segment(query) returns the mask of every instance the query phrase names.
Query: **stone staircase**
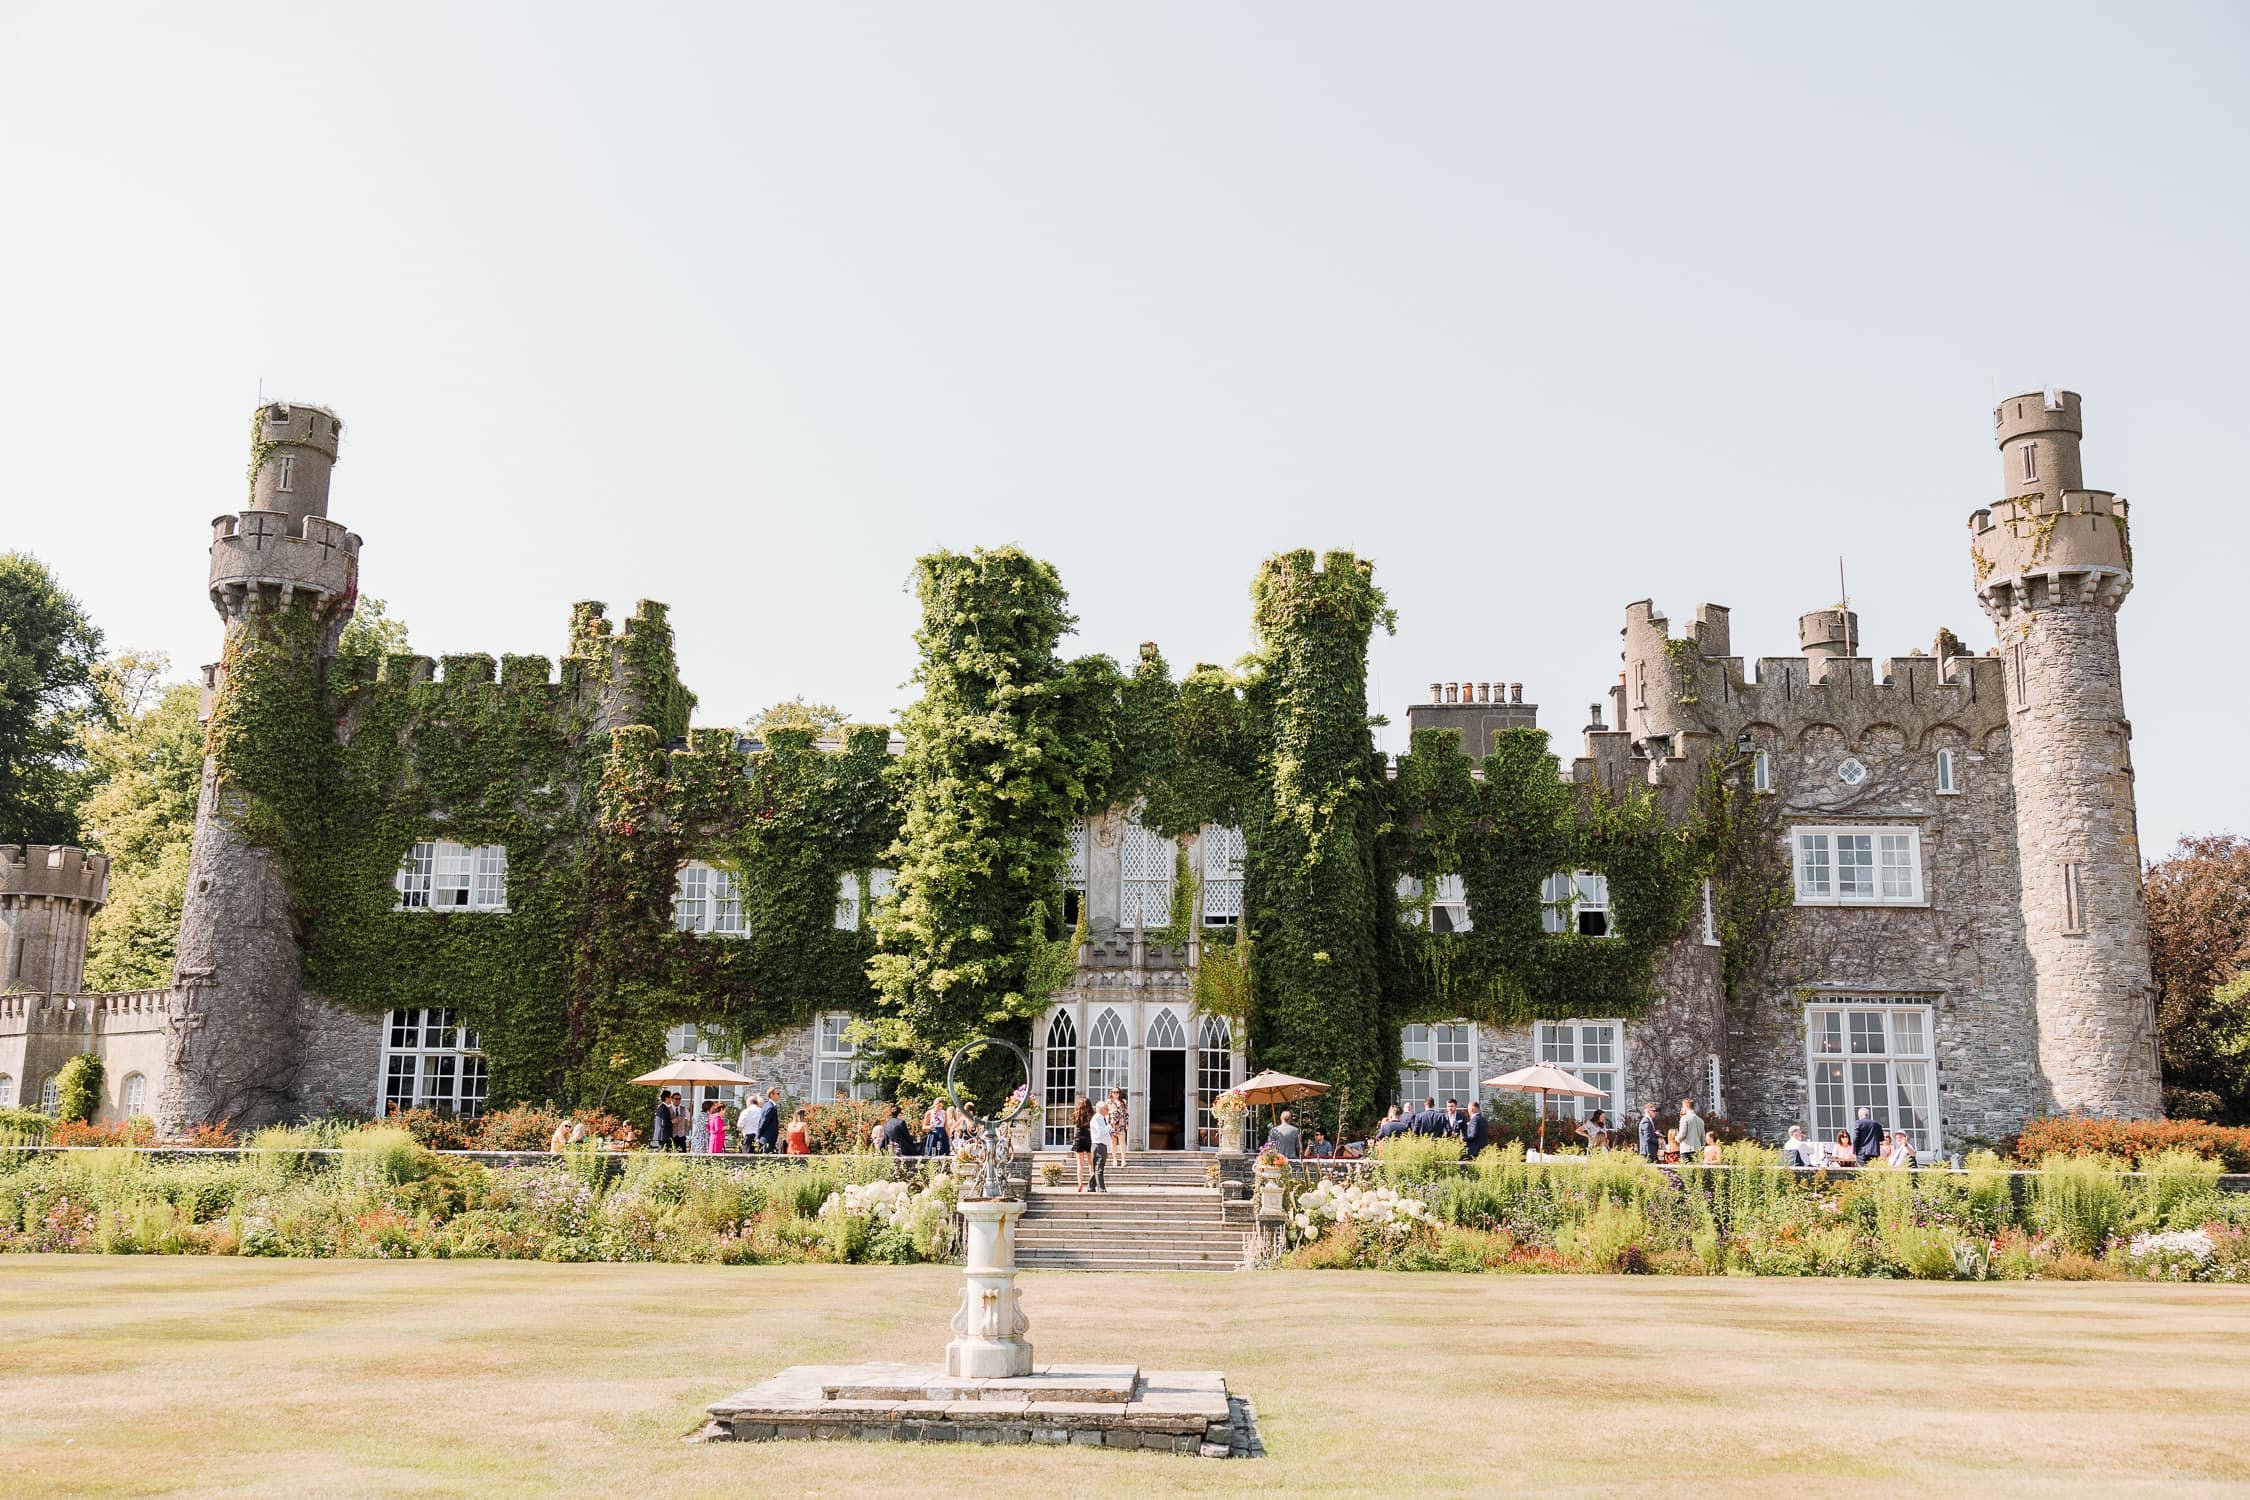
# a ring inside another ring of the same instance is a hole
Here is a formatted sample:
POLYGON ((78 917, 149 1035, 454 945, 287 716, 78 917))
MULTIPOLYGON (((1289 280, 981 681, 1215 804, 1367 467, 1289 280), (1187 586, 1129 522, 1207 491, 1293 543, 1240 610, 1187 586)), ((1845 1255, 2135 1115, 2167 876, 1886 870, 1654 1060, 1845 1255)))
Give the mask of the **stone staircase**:
POLYGON ((1226 1271, 1239 1267, 1248 1222, 1227 1223, 1219 1191, 1207 1182, 1207 1153, 1137 1152, 1108 1170, 1108 1193, 1076 1193, 1072 1158, 1065 1152, 1041 1151, 1033 1158, 1031 1196, 1016 1232, 1019 1265, 1026 1268, 1095 1271, 1226 1271), (1062 1173, 1056 1186, 1045 1185, 1043 1166, 1059 1163, 1062 1173))

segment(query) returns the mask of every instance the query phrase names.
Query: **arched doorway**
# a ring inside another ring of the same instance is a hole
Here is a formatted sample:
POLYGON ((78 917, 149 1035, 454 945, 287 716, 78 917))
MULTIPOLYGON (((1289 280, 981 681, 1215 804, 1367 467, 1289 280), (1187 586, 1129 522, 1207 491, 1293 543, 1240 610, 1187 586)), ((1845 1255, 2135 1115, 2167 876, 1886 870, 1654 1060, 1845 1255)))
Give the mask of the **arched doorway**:
POLYGON ((1197 1124, 1199 1145, 1215 1149, 1219 1144, 1219 1127, 1212 1108, 1216 1098, 1234 1085, 1231 1034, 1230 1026, 1224 1017, 1212 1015, 1203 1017, 1200 1025, 1197 1088, 1197 1124))
POLYGON ((1147 1075, 1148 1147, 1153 1150, 1179 1150, 1188 1146, 1188 1058, 1186 1034, 1175 1011, 1163 1008, 1151 1021, 1147 1037, 1147 1075))
POLYGON ((1051 1147, 1068 1145, 1072 1134, 1070 1120, 1078 1095, 1078 1060, 1076 1028, 1068 1011, 1057 1011, 1050 1024, 1045 1038, 1042 1124, 1043 1144, 1051 1147))

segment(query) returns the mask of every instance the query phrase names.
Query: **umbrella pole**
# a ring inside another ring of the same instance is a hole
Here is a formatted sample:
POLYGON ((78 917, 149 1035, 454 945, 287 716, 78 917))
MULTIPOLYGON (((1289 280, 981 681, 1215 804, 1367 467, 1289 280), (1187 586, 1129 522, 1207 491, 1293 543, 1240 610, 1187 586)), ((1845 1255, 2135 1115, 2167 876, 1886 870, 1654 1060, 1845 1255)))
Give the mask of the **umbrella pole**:
POLYGON ((1539 1115, 1538 1130, 1539 1152, 1543 1162, 1546 1154, 1544 1147, 1544 1134, 1545 1114, 1544 1107, 1546 1096, 1546 1090, 1542 1088, 1539 1092, 1539 1115))

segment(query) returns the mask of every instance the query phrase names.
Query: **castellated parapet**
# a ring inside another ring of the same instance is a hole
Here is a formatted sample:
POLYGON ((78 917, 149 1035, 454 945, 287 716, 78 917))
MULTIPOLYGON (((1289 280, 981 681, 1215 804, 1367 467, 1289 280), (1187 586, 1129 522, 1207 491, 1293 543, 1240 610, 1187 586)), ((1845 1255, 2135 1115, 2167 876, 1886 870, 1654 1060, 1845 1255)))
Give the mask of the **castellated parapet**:
POLYGON ((42 845, 0 845, 0 991, 73 993, 81 986, 88 923, 105 902, 109 859, 74 847, 42 845))

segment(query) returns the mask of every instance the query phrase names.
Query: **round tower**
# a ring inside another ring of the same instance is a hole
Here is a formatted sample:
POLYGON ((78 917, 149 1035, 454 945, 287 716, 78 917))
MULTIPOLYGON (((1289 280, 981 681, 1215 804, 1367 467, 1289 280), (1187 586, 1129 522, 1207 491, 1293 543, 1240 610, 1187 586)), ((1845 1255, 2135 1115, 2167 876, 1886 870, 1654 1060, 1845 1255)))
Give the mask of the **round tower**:
POLYGON ((1859 624, 1856 612, 1835 606, 1801 615, 1798 624, 1801 651, 1806 656, 1827 659, 1856 657, 1859 637, 1859 624))
POLYGON ((273 828, 318 797, 317 756, 291 738, 313 731, 302 715, 268 710, 322 693, 329 658, 356 602, 360 538, 328 518, 329 485, 341 432, 340 421, 323 407, 271 402, 254 416, 247 508, 215 519, 208 574, 209 597, 226 626, 222 663, 206 669, 206 715, 211 721, 177 953, 175 984, 183 1000, 156 1109, 166 1127, 227 1120, 250 1127, 319 1110, 333 1097, 360 1102, 377 1067, 374 1022, 341 1014, 303 991, 303 946, 288 868, 280 850, 249 835, 250 827, 273 828))
POLYGON ((2033 972, 2038 1058, 2051 1109, 2109 1116, 2150 1117, 2162 1111, 2151 972, 2127 721, 2124 711, 2115 614, 2132 584, 2126 502, 2082 486, 2079 445, 2083 430, 2079 395, 2056 390, 2012 396, 1995 410, 1995 427, 2005 469, 2006 499, 1971 516, 1972 559, 1980 603, 1996 626, 2006 682, 2023 917, 2033 972))
POLYGON ((81 991, 89 921, 105 902, 108 859, 72 846, 0 845, 0 990, 69 995, 81 991))

